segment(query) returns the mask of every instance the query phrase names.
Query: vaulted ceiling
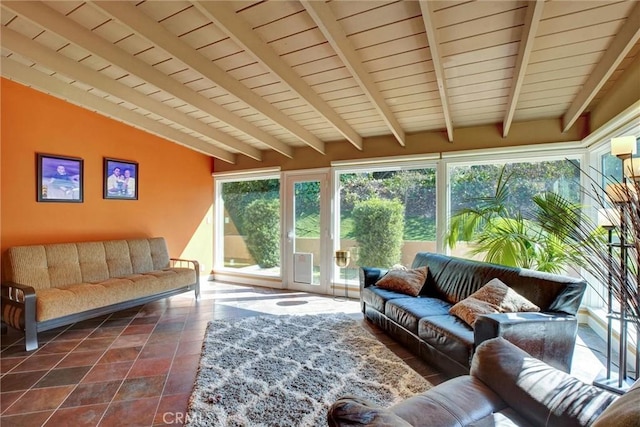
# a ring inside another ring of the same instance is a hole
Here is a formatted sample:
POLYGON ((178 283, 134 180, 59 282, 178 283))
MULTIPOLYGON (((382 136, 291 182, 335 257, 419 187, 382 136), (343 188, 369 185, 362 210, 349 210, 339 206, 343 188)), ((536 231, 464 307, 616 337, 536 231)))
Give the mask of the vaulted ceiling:
POLYGON ((392 134, 394 144, 404 145, 407 133, 442 131, 453 142, 458 128, 496 123, 507 137, 513 122, 556 118, 565 132, 606 97, 611 86, 636 59, 640 48, 640 3, 636 1, 511 1, 307 1, 1 1, 1 75, 232 164, 242 155, 259 161, 267 149, 292 158, 296 147, 309 146, 322 156, 327 142, 340 141, 362 150, 364 138, 392 134))

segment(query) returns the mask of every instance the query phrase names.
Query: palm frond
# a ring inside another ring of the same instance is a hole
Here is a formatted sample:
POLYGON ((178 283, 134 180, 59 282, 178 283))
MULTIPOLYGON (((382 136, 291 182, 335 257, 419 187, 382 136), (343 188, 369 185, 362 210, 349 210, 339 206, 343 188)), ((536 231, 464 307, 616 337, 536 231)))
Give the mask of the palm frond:
MULTIPOLYGON (((510 174, 503 168, 498 178, 494 195, 473 199, 475 207, 461 210, 452 216, 448 238, 448 245, 453 248, 459 239, 471 242, 471 255, 482 255, 485 261, 506 265, 556 273, 561 273, 567 266, 580 267, 598 282, 610 286, 615 300, 626 306, 627 313, 640 329, 640 188, 640 182, 622 183, 611 177, 605 177, 596 171, 603 180, 599 181, 587 174, 588 186, 580 185, 580 191, 598 207, 607 208, 611 205, 605 194, 607 187, 612 186, 617 191, 616 197, 627 202, 614 204, 620 216, 620 225, 611 231, 613 244, 609 244, 608 232, 585 214, 584 205, 569 200, 554 192, 546 192, 532 197, 536 208, 524 215, 518 211, 509 212, 508 206, 510 174), (626 257, 620 259, 622 250, 617 242, 624 242, 626 257)), ((569 162, 583 174, 579 165, 569 162)), ((592 288, 598 293, 598 286, 592 288)))
POLYGON ((450 219, 449 230, 446 238, 448 246, 452 248, 456 245, 459 240, 465 241, 469 241, 473 240, 475 235, 485 228, 495 217, 505 216, 506 212, 506 203, 508 196, 508 191, 507 184, 512 174, 505 175, 505 168, 503 167, 498 178, 496 189, 493 196, 481 196, 469 199, 473 203, 473 207, 462 208, 452 214, 450 219))

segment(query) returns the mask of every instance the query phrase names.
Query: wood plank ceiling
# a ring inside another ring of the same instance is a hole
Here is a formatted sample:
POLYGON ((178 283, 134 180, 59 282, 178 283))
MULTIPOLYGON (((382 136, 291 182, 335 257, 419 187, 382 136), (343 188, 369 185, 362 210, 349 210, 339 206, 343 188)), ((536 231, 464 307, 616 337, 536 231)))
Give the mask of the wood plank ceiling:
POLYGON ((362 149, 364 137, 393 135, 396 143, 404 146, 406 133, 441 130, 454 142, 456 128, 499 123, 506 137, 513 122, 553 118, 566 130, 602 100, 613 83, 636 58, 640 49, 640 3, 636 1, 520 1, 516 0, 448 1, 122 1, 1 1, 1 75, 233 164, 240 154, 260 161, 265 150, 275 150, 283 156, 294 157, 294 147, 309 146, 322 155, 326 142, 339 141, 362 149))

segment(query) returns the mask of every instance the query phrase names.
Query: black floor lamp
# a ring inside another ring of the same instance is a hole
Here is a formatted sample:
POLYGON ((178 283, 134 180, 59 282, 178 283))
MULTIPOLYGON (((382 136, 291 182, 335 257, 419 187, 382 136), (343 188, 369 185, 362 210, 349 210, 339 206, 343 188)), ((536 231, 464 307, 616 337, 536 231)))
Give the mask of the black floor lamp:
MULTIPOLYGON (((636 208, 633 204, 637 202, 636 185, 632 185, 627 182, 627 176, 637 180, 640 167, 640 160, 632 157, 636 152, 636 138, 632 136, 611 139, 611 154, 617 156, 623 163, 623 174, 621 183, 607 185, 606 190, 607 196, 616 209, 608 209, 599 218, 599 224, 608 231, 609 273, 607 288, 607 356, 606 377, 595 380, 596 384, 611 391, 620 393, 628 389, 633 380, 629 376, 627 364, 629 324, 637 323, 629 309, 628 304, 631 298, 639 298, 640 290, 628 285, 635 283, 637 288, 638 279, 629 275, 640 273, 636 270, 640 264, 633 240, 635 237, 632 228, 636 223, 636 208), (613 343, 614 321, 619 328, 618 373, 612 372, 613 356, 613 343), (615 250, 619 256, 619 265, 613 265, 615 250), (620 303, 617 309, 613 306, 614 297, 620 303), (616 242, 613 237, 614 229, 618 237, 616 242)), ((636 348, 635 374, 637 379, 640 362, 640 356, 636 348)), ((636 325, 636 341, 640 340, 640 331, 636 325)))

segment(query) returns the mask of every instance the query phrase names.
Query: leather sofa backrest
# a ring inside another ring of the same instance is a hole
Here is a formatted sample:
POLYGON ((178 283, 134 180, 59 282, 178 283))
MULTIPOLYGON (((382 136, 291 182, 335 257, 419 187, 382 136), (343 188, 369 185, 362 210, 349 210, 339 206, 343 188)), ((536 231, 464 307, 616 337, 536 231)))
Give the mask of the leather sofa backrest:
POLYGON ((470 375, 480 380, 521 416, 534 426, 558 427, 589 426, 613 403, 615 403, 617 396, 607 391, 585 383, 565 372, 561 372, 548 364, 536 358, 506 339, 500 337, 486 340, 478 346, 472 360, 470 375))
POLYGON ((422 292, 424 295, 433 296, 446 300, 454 304, 467 297, 479 289, 492 279, 497 278, 533 303, 539 306, 542 312, 559 312, 572 315, 576 314, 587 284, 582 279, 518 268, 510 267, 426 252, 418 252, 413 260, 412 268, 428 265, 428 273, 427 280, 422 292))

